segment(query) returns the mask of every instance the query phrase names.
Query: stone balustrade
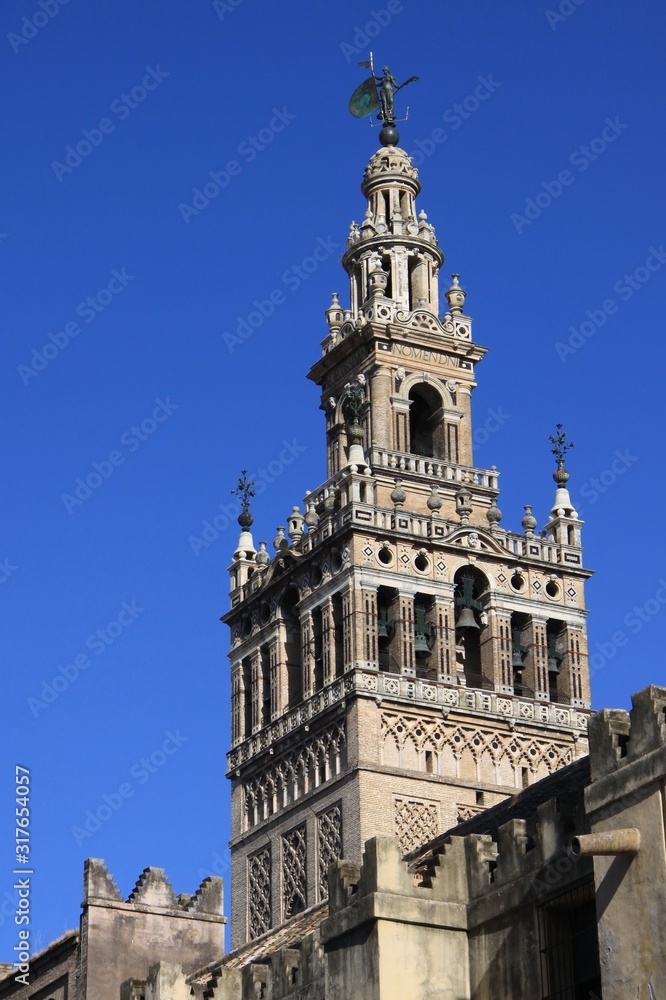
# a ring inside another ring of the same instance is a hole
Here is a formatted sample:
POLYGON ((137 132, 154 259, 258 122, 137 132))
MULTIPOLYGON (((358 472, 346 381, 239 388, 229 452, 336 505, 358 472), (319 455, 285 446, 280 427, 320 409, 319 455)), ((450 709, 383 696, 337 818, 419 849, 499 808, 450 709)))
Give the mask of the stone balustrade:
POLYGON ((582 734, 586 732, 588 713, 572 707, 555 703, 537 703, 508 694, 474 689, 439 681, 425 680, 409 676, 379 671, 373 668, 358 666, 336 679, 291 710, 247 739, 238 742, 227 755, 229 771, 233 771, 269 748, 291 732, 306 724, 330 707, 353 695, 392 700, 440 710, 444 716, 451 710, 459 710, 520 723, 536 723, 566 728, 582 734))

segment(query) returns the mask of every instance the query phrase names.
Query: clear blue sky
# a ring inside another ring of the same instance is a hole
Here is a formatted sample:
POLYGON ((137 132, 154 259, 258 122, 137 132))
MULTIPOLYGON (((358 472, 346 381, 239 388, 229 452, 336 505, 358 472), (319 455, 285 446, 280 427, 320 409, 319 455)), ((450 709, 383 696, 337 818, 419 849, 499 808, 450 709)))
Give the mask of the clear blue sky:
MULTIPOLYGON (((478 370, 476 463, 501 469, 503 525, 517 530, 527 502, 543 525, 554 496, 549 435, 560 420, 573 438, 571 491, 584 517, 592 653, 597 652, 593 705, 628 706, 631 692, 664 679, 660 580, 666 576, 659 508, 665 489, 663 454, 663 307, 666 272, 663 5, 656 0, 572 2, 526 0, 309 2, 77 0, 5 0, 0 15, 0 73, 4 94, 0 266, 2 270, 4 477, 0 584, 4 725, 0 796, 3 843, 0 903, 12 898, 13 765, 30 766, 33 780, 33 941, 40 946, 78 922, 84 857, 104 857, 126 896, 145 865, 165 867, 177 892, 194 891, 203 875, 224 869, 229 831, 229 787, 224 775, 229 736, 228 634, 217 618, 227 609, 228 566, 237 535, 233 524, 203 547, 191 542, 220 511, 241 468, 274 470, 254 506, 256 539, 271 539, 293 505, 324 479, 324 424, 315 389, 304 376, 318 354, 332 290, 348 296, 339 259, 350 222, 364 214, 359 182, 378 135, 346 111, 369 47, 398 77, 421 76, 404 94, 412 109, 401 143, 420 163, 424 207, 446 254, 445 274, 460 272, 477 340, 492 349, 478 370), (278 304, 247 339, 234 344, 238 324, 273 293, 278 304), (89 837, 72 834, 106 798, 121 806, 89 837), (313 274, 298 270, 317 245, 323 259, 313 274), (51 704, 40 702, 55 676, 61 678, 51 704), (279 466, 285 441, 292 445, 291 464, 279 466), (75 487, 94 472, 89 497, 75 487), (216 195, 193 204, 193 188, 216 195)), ((16 931, 0 905, 0 959, 9 959, 16 931)))

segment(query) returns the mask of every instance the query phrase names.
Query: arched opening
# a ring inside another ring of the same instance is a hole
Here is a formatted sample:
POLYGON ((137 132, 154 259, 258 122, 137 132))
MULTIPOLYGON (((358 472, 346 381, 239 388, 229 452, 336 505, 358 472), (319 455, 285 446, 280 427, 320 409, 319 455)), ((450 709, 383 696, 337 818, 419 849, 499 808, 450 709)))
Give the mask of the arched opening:
POLYGON ((377 627, 378 665, 380 670, 391 672, 399 672, 399 663, 394 653, 393 647, 396 631, 396 620, 398 616, 398 609, 397 605, 398 591, 393 588, 379 586, 377 593, 377 627))
POLYGON ((547 641, 547 661, 549 696, 551 702, 562 702, 564 698, 561 681, 561 671, 566 645, 566 629, 563 621, 548 619, 546 631, 547 641))
POLYGON ((414 648, 416 673, 417 677, 430 678, 435 675, 432 653, 436 635, 435 614, 435 605, 434 598, 430 595, 417 593, 414 598, 414 648))
POLYGON ((493 688, 492 679, 483 675, 481 650, 481 634, 485 624, 485 599, 488 594, 488 581, 484 574, 471 565, 458 570, 455 576, 456 640, 456 656, 458 667, 462 672, 467 686, 478 688, 493 688))
POLYGON ((519 612, 512 612, 511 617, 511 655, 513 686, 515 695, 534 697, 534 690, 526 684, 524 676, 525 660, 529 650, 529 619, 527 615, 519 612))
POLYGON ((332 598, 332 607, 334 627, 333 633, 333 647, 334 669, 335 677, 341 677, 344 673, 345 668, 344 657, 343 626, 343 603, 341 594, 334 594, 332 598))
POLYGON ((410 448, 412 454, 440 459, 445 459, 444 428, 441 397, 433 387, 424 383, 420 383, 412 388, 409 393, 410 408, 409 413, 410 448))
POLYGON ((303 697, 300 618, 298 605, 300 597, 298 589, 294 586, 290 586, 283 597, 280 606, 281 615, 285 628, 285 654, 287 673, 288 701, 288 708, 292 708, 301 702, 303 697))

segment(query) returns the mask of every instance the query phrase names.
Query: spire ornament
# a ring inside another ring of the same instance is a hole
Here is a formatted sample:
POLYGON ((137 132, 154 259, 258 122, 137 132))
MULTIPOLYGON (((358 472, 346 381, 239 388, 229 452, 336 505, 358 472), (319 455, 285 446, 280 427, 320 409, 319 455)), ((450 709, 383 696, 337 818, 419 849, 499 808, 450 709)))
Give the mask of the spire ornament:
MULTIPOLYGON (((395 94, 409 83, 419 80, 419 76, 412 76, 399 85, 387 66, 382 67, 382 76, 375 74, 372 53, 370 53, 370 59, 358 64, 371 70, 371 75, 356 88, 349 101, 349 110, 354 117, 361 118, 367 117, 377 111, 376 118, 383 123, 379 137, 381 145, 386 146, 397 145, 399 141, 399 134, 396 127, 395 94)), ((409 112, 408 107, 406 116, 403 120, 407 120, 409 112)))
POLYGON ((553 478, 559 488, 564 486, 571 476, 564 466, 565 454, 574 447, 574 443, 567 440, 567 435, 563 429, 563 424, 559 423, 556 426, 556 434, 550 435, 549 440, 553 446, 552 453, 556 457, 557 466, 556 470, 553 474, 553 478))
POLYGON ((363 448, 363 428, 360 422, 368 407, 365 390, 366 378, 360 374, 353 383, 347 383, 342 399, 341 410, 346 423, 349 446, 348 465, 366 466, 363 448))
POLYGON ((250 504, 250 498, 255 496, 254 485, 254 480, 247 480, 247 470, 241 470, 241 477, 238 479, 236 488, 230 490, 231 494, 239 497, 242 507, 242 511, 238 518, 238 522, 242 529, 247 532, 253 523, 254 519, 249 510, 250 504))

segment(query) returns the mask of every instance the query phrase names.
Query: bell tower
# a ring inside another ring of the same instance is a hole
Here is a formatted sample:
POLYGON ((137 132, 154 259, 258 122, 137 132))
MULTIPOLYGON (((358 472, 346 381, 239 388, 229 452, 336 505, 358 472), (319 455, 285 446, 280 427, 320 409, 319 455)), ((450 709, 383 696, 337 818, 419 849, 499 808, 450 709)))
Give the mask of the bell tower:
POLYGON ((246 493, 239 542, 231 564, 231 609, 223 618, 231 628, 232 736, 228 775, 232 782, 232 943, 235 948, 327 898, 327 866, 339 855, 360 862, 364 841, 375 835, 396 835, 404 853, 585 753, 590 700, 583 584, 591 573, 582 566, 581 525, 567 492, 566 436, 559 427, 554 439, 556 499, 543 531, 527 505, 520 532, 502 528, 497 471, 474 466, 471 403, 476 367, 487 351, 473 340, 465 293, 454 273, 440 303, 439 278, 445 257, 424 211, 417 211, 419 176, 392 129, 382 130, 386 145, 371 156, 361 183, 367 206, 362 224, 352 223, 342 263, 349 280, 348 307, 334 293, 321 353, 308 375, 320 387, 326 426, 327 480, 305 496, 303 513, 296 505, 277 535, 271 559, 263 542, 256 551, 246 493))

